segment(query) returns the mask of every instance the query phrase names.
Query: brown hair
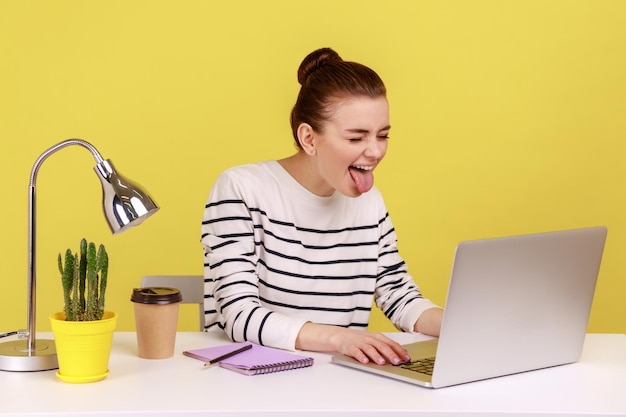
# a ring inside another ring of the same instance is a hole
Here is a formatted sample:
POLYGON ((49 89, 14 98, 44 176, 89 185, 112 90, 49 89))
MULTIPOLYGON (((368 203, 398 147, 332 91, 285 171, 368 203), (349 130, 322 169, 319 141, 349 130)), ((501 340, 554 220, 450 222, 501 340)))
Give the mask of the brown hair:
POLYGON ((331 116, 333 101, 343 97, 355 97, 362 96, 374 98, 386 96, 386 89, 382 80, 373 70, 359 63, 345 61, 333 50, 329 48, 321 48, 309 54, 302 62, 298 70, 297 77, 301 87, 296 103, 291 111, 291 125, 293 134, 297 147, 301 148, 297 135, 297 131, 300 124, 307 123, 317 132, 321 132, 323 122, 331 116))

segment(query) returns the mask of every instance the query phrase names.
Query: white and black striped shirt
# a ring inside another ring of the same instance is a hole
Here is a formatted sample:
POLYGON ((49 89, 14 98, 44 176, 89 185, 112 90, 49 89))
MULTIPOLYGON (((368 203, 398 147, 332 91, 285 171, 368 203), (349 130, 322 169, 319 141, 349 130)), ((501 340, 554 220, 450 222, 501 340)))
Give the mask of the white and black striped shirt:
POLYGON ((347 197, 337 192, 329 197, 320 197, 309 192, 287 173, 276 160, 230 168, 218 178, 209 196, 202 223, 202 242, 205 249, 205 307, 208 327, 216 324, 224 329, 233 341, 248 340, 277 348, 293 349, 300 328, 307 321, 361 329, 367 329, 373 299, 399 329, 410 332, 421 312, 436 305, 422 297, 397 250, 396 234, 379 191, 375 188, 356 198, 347 197))

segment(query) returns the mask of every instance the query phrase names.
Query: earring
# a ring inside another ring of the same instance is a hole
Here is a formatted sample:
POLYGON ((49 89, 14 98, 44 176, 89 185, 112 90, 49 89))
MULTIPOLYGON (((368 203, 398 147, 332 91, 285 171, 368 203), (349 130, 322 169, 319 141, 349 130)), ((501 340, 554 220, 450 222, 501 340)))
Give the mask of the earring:
POLYGON ((315 150, 313 149, 309 149, 308 153, 311 155, 314 155, 315 154, 315 150))

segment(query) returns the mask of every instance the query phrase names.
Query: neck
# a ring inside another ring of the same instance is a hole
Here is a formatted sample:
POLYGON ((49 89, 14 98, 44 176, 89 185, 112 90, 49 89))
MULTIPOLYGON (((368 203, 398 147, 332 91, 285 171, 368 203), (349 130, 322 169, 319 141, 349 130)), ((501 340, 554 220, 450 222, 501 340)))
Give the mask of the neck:
POLYGON ((319 196, 326 197, 331 195, 335 192, 319 174, 315 161, 315 157, 307 154, 301 149, 297 153, 291 156, 277 161, 296 181, 310 192, 319 196))

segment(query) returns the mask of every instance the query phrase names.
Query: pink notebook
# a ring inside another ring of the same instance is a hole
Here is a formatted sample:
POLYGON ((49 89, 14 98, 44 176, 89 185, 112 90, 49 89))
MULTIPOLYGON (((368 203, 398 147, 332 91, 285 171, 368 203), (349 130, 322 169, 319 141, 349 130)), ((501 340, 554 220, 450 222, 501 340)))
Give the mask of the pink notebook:
POLYGON ((223 360, 218 362, 219 366, 246 375, 253 375, 277 372, 313 366, 314 358, 304 356, 285 351, 248 342, 241 343, 235 343, 213 347, 183 351, 184 355, 206 362, 210 361, 220 356, 238 349, 246 345, 252 345, 252 348, 236 354, 223 360))

